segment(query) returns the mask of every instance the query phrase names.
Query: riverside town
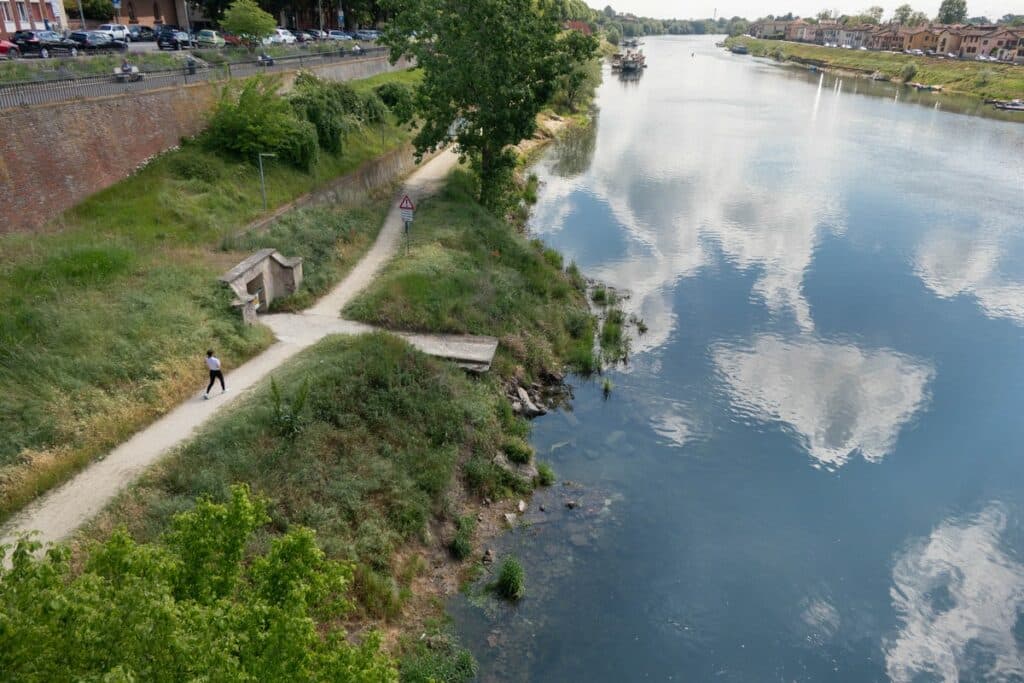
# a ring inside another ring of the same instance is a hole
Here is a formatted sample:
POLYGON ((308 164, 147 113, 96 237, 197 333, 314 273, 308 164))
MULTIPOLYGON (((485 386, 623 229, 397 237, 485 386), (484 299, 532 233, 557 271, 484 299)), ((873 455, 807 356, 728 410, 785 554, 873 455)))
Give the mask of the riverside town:
POLYGON ((1007 0, 921 0, 890 6, 729 0, 268 0, 0 0, 0 658, 2 683, 181 681, 411 683, 1024 681, 1024 9, 1007 0))

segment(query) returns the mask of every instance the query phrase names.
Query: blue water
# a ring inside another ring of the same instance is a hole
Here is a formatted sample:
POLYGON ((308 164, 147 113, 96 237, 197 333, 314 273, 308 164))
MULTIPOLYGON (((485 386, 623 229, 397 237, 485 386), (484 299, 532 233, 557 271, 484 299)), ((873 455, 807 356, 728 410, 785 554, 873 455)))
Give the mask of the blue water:
POLYGON ((591 275, 631 294, 624 306, 650 328, 635 338, 628 365, 608 372, 615 388, 605 401, 596 382, 576 379, 573 409, 535 420, 533 443, 565 481, 535 498, 525 526, 494 542, 497 553, 518 555, 526 566, 529 594, 514 608, 480 596, 455 598, 450 607, 460 634, 480 661, 482 681, 892 681, 1024 680, 1024 413, 1024 125, 947 112, 940 96, 921 97, 890 86, 793 70, 715 49, 711 38, 649 38, 649 69, 634 83, 605 72, 596 130, 551 150, 536 169, 543 183, 531 229, 591 275))

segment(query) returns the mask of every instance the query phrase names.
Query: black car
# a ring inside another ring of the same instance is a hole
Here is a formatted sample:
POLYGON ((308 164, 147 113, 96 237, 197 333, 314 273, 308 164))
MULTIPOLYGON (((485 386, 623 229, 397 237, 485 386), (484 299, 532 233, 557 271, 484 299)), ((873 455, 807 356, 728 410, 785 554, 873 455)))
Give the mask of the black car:
POLYGON ((161 32, 157 38, 157 45, 160 50, 166 49, 179 50, 194 46, 194 42, 190 34, 184 31, 173 31, 167 30, 161 32))
POLYGON ((22 55, 38 54, 42 59, 57 54, 65 54, 76 56, 79 48, 75 42, 67 39, 52 31, 20 30, 15 32, 11 39, 17 46, 22 55))
POLYGON ((132 42, 144 42, 155 41, 157 37, 157 33, 151 28, 147 26, 137 25, 129 25, 129 32, 132 42))
POLYGON ((69 37, 78 47, 80 51, 94 52, 107 51, 126 51, 128 47, 125 41, 113 39, 108 33, 97 31, 78 31, 71 33, 69 37))

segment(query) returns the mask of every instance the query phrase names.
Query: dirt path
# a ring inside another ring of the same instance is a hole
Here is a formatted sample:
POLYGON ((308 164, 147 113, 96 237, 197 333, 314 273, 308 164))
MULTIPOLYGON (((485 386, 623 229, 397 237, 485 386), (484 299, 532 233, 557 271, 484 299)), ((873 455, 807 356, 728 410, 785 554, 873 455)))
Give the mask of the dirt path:
MULTIPOLYGON (((302 314, 266 316, 262 318, 275 332, 279 340, 263 353, 237 368, 227 368, 228 393, 218 394, 216 388, 209 401, 203 401, 201 391, 60 486, 38 498, 12 518, 0 531, 0 544, 12 543, 22 532, 39 531, 37 538, 45 543, 62 540, 99 512, 123 489, 141 475, 144 470, 172 449, 186 441, 205 423, 267 377, 269 373, 328 334, 356 334, 372 330, 370 326, 342 320, 338 317, 342 308, 371 282, 383 266, 396 252, 400 244, 404 227, 396 204, 389 213, 373 246, 341 283, 302 314)), ((453 152, 447 151, 423 165, 408 178, 401 191, 416 200, 436 191, 459 160, 453 152)), ((419 348, 435 355, 444 355, 454 349, 478 358, 497 340, 481 339, 460 341, 441 335, 402 335, 419 348)))

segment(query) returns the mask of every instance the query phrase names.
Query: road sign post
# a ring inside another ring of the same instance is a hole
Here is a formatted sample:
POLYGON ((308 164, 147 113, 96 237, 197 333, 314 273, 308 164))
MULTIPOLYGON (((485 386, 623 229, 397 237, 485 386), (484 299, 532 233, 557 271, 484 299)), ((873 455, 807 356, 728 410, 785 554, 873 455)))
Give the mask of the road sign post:
POLYGON ((415 206, 410 197, 405 194, 399 204, 400 213, 404 224, 406 239, 406 251, 408 255, 409 244, 410 228, 414 218, 415 206))

